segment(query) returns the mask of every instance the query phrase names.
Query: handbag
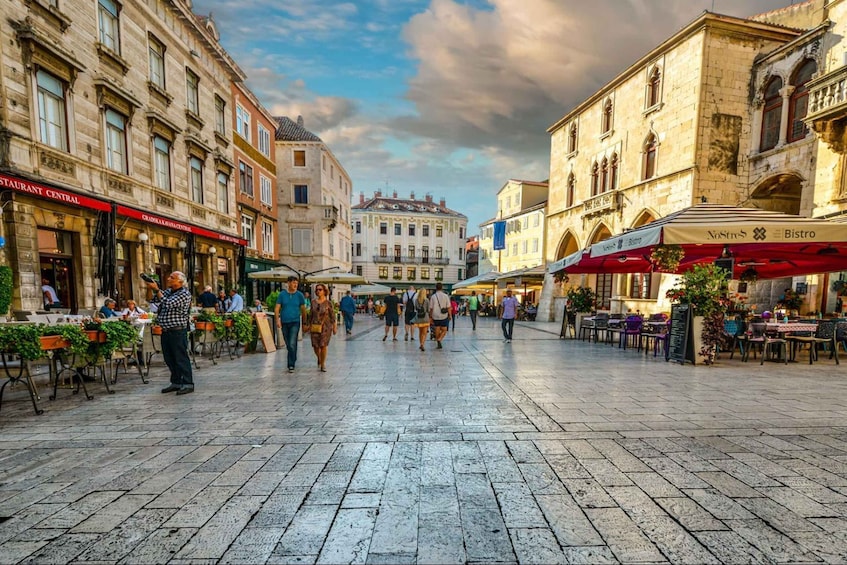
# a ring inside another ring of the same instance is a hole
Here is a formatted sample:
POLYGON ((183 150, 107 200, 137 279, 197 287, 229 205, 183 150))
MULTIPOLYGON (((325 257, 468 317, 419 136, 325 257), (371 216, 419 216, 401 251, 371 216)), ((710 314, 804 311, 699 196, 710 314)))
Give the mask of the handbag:
MULTIPOLYGON (((441 307, 440 310, 441 314, 447 314, 449 310, 449 308, 445 307, 441 307)), ((440 301, 437 297, 436 300, 440 307, 440 301)))
POLYGON ((318 323, 318 324, 313 323, 311 324, 310 325, 310 332, 313 333, 321 333, 323 329, 323 325, 318 323))

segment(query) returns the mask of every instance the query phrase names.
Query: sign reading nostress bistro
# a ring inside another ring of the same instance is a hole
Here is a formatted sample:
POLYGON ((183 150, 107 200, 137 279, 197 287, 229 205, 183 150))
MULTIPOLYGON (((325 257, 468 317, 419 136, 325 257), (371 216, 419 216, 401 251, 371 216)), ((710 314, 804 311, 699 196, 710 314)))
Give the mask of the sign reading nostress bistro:
POLYGON ((63 190, 27 180, 0 174, 0 188, 9 189, 77 207, 86 208, 101 211, 110 211, 111 207, 109 203, 97 199, 91 198, 72 192, 63 190))
POLYGON ((674 242, 725 243, 770 243, 841 242, 847 240, 847 227, 838 224, 817 219, 808 219, 804 222, 778 223, 766 223, 741 227, 723 227, 679 226, 664 225, 664 243, 674 242))

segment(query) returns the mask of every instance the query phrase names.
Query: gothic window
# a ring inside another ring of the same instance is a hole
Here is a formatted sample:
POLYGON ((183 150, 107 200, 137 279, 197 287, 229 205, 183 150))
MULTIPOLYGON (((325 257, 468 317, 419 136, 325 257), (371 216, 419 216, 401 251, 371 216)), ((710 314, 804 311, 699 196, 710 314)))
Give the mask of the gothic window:
POLYGON ((792 142, 805 138, 808 132, 808 127, 804 121, 806 115, 808 110, 808 98, 809 94, 807 86, 808 82, 816 71, 816 64, 811 60, 806 60, 801 65, 794 73, 791 80, 791 84, 794 88, 789 101, 789 112, 790 126, 788 132, 788 142, 792 142))
POLYGON ((601 125, 601 134, 607 134, 611 132, 612 126, 613 104, 611 99, 607 99, 604 104, 601 125))
POLYGON ((599 192, 605 192, 609 190, 608 179, 609 181, 608 172, 608 160, 604 157, 601 163, 601 168, 599 188, 599 192))
POLYGON ((614 190, 617 188, 618 176, 618 156, 615 152, 611 158, 610 162, 609 177, 609 190, 614 190))
POLYGON ((599 192, 599 168, 597 163, 595 162, 592 167, 591 176, 591 196, 596 196, 599 192))
POLYGON ((574 153, 577 149, 577 135, 578 133, 577 126, 574 122, 569 128, 568 139, 568 153, 574 153))
POLYGON ((773 77, 769 82, 765 90, 760 147, 760 151, 766 151, 775 147, 779 140, 779 136, 782 107, 782 98, 780 91, 783 85, 782 79, 778 77, 773 77))
POLYGON ((646 180, 652 178, 656 175, 656 161, 658 142, 656 137, 654 134, 650 134, 645 143, 643 149, 644 159, 642 180, 646 180))
POLYGON ((650 108, 660 103, 661 79, 661 74, 658 67, 654 67, 651 73, 650 73, 647 85, 647 94, 646 107, 650 108))
POLYGON ((572 172, 568 177, 567 182, 566 207, 570 207, 574 205, 575 179, 575 178, 572 172))

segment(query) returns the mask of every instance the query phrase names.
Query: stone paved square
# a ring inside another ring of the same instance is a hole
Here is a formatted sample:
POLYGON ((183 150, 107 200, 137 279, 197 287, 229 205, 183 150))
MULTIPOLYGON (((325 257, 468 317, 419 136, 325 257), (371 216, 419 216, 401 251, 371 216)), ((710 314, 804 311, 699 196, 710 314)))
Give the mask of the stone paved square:
POLYGON ((252 354, 216 365, 200 358, 196 394, 181 397, 159 394, 167 379, 159 358, 147 386, 131 373, 120 375, 113 396, 94 383, 92 401, 62 389, 57 401, 48 401, 45 374, 37 376, 45 414, 35 417, 23 388, 7 390, 0 416, 0 563, 525 563, 842 563, 847 561, 847 370, 822 356, 818 364, 743 363, 723 356, 715 367, 681 366, 631 350, 558 338, 558 324, 517 323, 513 343, 504 344, 496 320, 482 318, 475 333, 461 317, 439 352, 430 341, 424 354, 411 342, 383 342, 381 321, 359 315, 352 336, 336 336, 331 343, 327 374, 318 371, 311 349, 302 344, 296 373, 285 372, 285 352, 252 354))

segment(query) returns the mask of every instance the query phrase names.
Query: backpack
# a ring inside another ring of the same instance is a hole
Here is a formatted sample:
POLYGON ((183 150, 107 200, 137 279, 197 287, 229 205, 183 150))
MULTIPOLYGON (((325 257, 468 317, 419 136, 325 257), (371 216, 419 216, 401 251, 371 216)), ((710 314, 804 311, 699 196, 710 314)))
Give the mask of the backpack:
POLYGON ((415 301, 415 308, 416 316, 423 318, 427 315, 427 303, 423 302, 415 301))

